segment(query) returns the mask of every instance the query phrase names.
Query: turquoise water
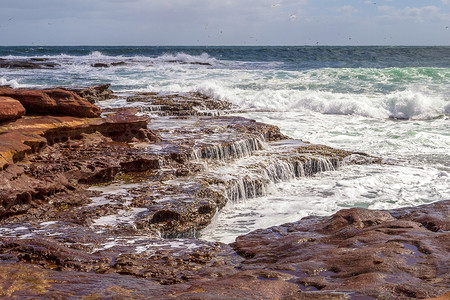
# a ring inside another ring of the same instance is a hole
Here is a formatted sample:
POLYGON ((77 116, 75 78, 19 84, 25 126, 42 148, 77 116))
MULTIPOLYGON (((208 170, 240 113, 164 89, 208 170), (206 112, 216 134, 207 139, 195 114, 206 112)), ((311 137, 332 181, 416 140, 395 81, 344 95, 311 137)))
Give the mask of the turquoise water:
POLYGON ((21 87, 84 86, 110 82, 114 91, 200 92, 219 99, 230 101, 242 109, 241 115, 279 126, 284 133, 292 137, 344 149, 361 151, 383 157, 389 164, 378 166, 348 166, 338 171, 324 173, 313 178, 290 182, 276 186, 271 195, 241 203, 232 203, 218 215, 216 222, 204 232, 204 239, 230 241, 237 235, 258 228, 295 220, 310 214, 329 214, 345 207, 389 208, 421 204, 450 198, 450 47, 0 47, 0 58, 7 59, 45 58, 60 65, 56 68, 27 70, 15 69, 0 69, 0 84, 21 87), (126 63, 106 68, 94 68, 93 63, 113 64, 118 62, 126 63))

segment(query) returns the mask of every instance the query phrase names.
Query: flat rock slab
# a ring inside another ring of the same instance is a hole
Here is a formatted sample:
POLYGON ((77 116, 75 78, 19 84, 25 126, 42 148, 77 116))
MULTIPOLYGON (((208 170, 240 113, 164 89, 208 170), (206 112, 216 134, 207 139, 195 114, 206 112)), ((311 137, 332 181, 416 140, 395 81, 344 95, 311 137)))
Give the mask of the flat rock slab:
POLYGON ((50 116, 28 117, 0 126, 0 169, 4 169, 8 165, 23 160, 27 154, 36 153, 46 145, 66 141, 71 138, 77 138, 84 134, 99 132, 118 141, 129 141, 135 138, 144 141, 156 141, 160 139, 146 128, 148 121, 145 117, 141 117, 125 114, 111 114, 104 118, 81 118, 65 116, 50 116))

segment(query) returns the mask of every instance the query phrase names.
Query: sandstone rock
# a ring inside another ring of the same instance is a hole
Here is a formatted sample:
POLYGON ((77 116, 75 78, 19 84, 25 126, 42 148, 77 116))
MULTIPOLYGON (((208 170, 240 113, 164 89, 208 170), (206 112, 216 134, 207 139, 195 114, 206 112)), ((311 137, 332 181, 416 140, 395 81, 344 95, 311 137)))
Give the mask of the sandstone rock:
POLYGON ((109 181, 119 172, 146 171, 160 167, 159 161, 152 156, 133 156, 133 151, 124 144, 117 143, 137 140, 150 142, 159 141, 159 137, 147 128, 147 118, 124 114, 112 114, 103 119, 66 117, 28 117, 0 126, 0 171, 4 170, 0 179, 0 219, 9 216, 25 213, 29 210, 53 195, 73 189, 74 184, 83 183, 95 183, 109 181), (29 159, 32 163, 17 167, 20 163, 29 159), (105 153, 109 153, 112 157, 105 157, 105 153))
POLYGON ((450 225, 450 201, 442 201, 429 205, 385 211, 375 211, 358 208, 342 210, 330 217, 309 217, 300 221, 253 232, 247 235, 238 237, 234 246, 235 250, 246 258, 242 266, 254 270, 268 269, 281 272, 288 269, 290 274, 295 276, 302 289, 312 288, 324 294, 328 292, 344 292, 348 291, 378 299, 402 299, 435 297, 444 294, 450 282, 448 267, 449 232, 444 230, 450 225))
POLYGON ((60 142, 64 142, 72 138, 79 138, 82 134, 100 132, 106 136, 110 136, 113 140, 126 142, 135 139, 143 141, 159 141, 159 137, 151 131, 147 129, 147 118, 124 114, 113 114, 101 119, 89 118, 85 119, 72 117, 40 117, 24 118, 0 127, 0 161, 0 169, 4 168, 6 164, 14 163, 22 160, 26 154, 34 153, 41 149, 46 145, 60 142))
POLYGON ((99 231, 92 227, 68 223, 67 219, 55 222, 12 224, 2 225, 3 234, 0 239, 0 295, 6 297, 82 297, 96 297, 108 295, 119 298, 198 299, 422 299, 447 299, 449 279, 447 261, 448 233, 429 231, 412 219, 408 221, 389 217, 398 213, 413 215, 436 208, 436 215, 448 214, 449 200, 435 204, 389 211, 345 210, 329 217, 309 217, 300 221, 253 232, 239 238, 233 246, 236 250, 253 251, 253 255, 245 259, 238 257, 228 245, 189 239, 164 240, 157 237, 149 238, 148 233, 119 230, 99 231), (322 232, 334 219, 349 215, 356 220, 370 221, 372 225, 355 222, 347 225, 360 233, 349 238, 322 232), (22 232, 28 233, 25 239, 22 232))
POLYGON ((25 113, 25 109, 20 102, 9 97, 4 97, 0 96, 0 122, 2 122, 10 120, 14 120, 22 117, 25 113))
POLYGON ((110 85, 111 84, 103 84, 101 85, 84 88, 65 88, 68 90, 72 91, 76 93, 83 98, 87 100, 92 104, 97 103, 104 100, 115 98, 112 91, 109 89, 110 85))
POLYGON ((346 209, 325 217, 311 216, 297 222, 255 231, 240 237, 231 245, 194 239, 198 231, 211 222, 216 211, 230 201, 263 195, 264 184, 306 176, 337 167, 348 157, 357 155, 356 163, 377 163, 379 159, 365 155, 295 140, 286 140, 277 127, 238 117, 206 117, 198 113, 202 107, 219 108, 221 103, 183 95, 162 96, 157 94, 141 95, 137 99, 160 105, 161 113, 177 117, 155 118, 149 125, 147 118, 135 116, 136 109, 108 110, 103 119, 67 117, 26 117, 0 126, 0 153, 5 161, 0 174, 0 297, 35 298, 82 298, 231 299, 409 299, 445 296, 450 282, 448 266, 450 200, 417 207, 383 211, 358 208, 346 209), (290 176, 285 177, 272 166, 289 164, 290 176), (246 157, 257 157, 257 163, 245 164, 246 157), (127 143, 139 139, 147 142, 127 143))
POLYGON ((101 110, 76 94, 76 93, 60 89, 36 90, 22 89, 0 88, 0 96, 7 96, 20 101, 25 108, 28 114, 43 115, 64 115, 82 117, 96 117, 100 116, 101 110))

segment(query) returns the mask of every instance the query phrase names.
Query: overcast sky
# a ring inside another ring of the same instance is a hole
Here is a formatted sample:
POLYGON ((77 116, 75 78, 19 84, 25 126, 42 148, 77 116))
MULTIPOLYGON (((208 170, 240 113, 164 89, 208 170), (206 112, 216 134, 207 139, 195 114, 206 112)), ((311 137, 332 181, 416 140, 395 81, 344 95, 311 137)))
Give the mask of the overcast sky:
POLYGON ((328 0, 152 0, 0 0, 0 45, 317 45, 450 45, 450 0, 358 0, 350 1, 328 0))

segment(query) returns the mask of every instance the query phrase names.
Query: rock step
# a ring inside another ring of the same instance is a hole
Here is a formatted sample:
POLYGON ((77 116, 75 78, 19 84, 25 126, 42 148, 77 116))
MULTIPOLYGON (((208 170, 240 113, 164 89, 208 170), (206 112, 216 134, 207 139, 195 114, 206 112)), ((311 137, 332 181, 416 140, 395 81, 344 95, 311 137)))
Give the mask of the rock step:
POLYGON ((198 92, 180 93, 157 93, 152 92, 148 93, 139 93, 131 95, 122 94, 122 97, 126 98, 128 103, 138 103, 142 104, 140 107, 140 113, 156 116, 216 116, 224 114, 233 107, 231 103, 211 98, 198 92))
MULTIPOLYGON (((228 201, 240 201, 265 195, 270 192, 271 186, 279 182, 286 181, 305 176, 311 176, 319 172, 337 169, 351 153, 323 146, 306 144, 300 141, 285 141, 284 146, 279 143, 269 144, 267 149, 255 151, 252 156, 226 161, 205 160, 203 171, 176 178, 172 175, 168 180, 164 180, 145 185, 144 191, 137 191, 133 189, 125 196, 132 198, 115 216, 111 215, 109 219, 118 221, 107 224, 114 226, 125 226, 129 223, 138 228, 158 231, 165 237, 195 237, 198 231, 209 224, 217 211, 224 207, 228 201)), ((177 173, 172 169, 161 169, 156 172, 177 173)), ((99 224, 103 222, 93 219, 94 223, 99 224)), ((99 215, 93 211, 91 215, 99 215)))

